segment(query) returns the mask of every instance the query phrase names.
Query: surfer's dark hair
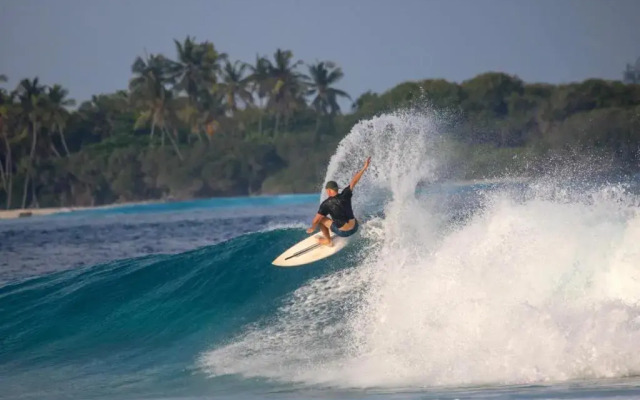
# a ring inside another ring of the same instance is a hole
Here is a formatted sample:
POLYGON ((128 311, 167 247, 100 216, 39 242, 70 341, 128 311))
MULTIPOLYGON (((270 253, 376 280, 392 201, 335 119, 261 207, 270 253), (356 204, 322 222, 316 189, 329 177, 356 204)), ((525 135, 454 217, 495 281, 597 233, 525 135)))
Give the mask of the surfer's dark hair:
POLYGON ((336 192, 339 188, 338 183, 334 181, 330 181, 325 185, 325 189, 329 189, 336 190, 336 192))

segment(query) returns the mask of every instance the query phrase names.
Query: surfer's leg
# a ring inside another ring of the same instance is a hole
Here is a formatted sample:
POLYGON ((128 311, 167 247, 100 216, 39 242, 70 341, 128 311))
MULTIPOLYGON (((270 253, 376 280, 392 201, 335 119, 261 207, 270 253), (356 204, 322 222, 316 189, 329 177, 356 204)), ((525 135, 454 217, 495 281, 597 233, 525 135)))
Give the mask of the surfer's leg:
POLYGON ((318 239, 319 242, 324 245, 331 245, 330 228, 333 222, 331 219, 324 217, 320 222, 320 228, 324 236, 323 238, 318 239))

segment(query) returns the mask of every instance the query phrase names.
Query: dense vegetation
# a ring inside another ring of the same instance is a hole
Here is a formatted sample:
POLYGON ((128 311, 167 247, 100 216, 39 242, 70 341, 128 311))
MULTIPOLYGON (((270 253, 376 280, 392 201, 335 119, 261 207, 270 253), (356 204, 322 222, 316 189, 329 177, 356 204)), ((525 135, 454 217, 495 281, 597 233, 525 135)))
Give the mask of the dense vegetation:
POLYGON ((491 177, 505 172, 534 173, 549 166, 550 155, 595 155, 628 173, 637 169, 640 138, 640 85, 597 80, 565 85, 526 84, 516 77, 501 73, 486 73, 459 84, 437 79, 403 83, 380 95, 368 92, 356 99, 350 113, 342 115, 337 99, 350 97, 335 86, 343 76, 341 69, 329 61, 308 65, 296 60, 291 52, 278 49, 271 58, 259 57, 251 64, 231 60, 208 42, 199 43, 189 37, 176 43, 176 59, 154 54, 134 60, 127 90, 95 96, 71 110, 76 105, 62 86, 43 86, 37 78, 22 80, 14 90, 0 89, 0 205, 7 208, 106 204, 111 202, 308 191, 316 190, 329 158, 339 141, 357 121, 402 107, 425 107, 448 114, 441 129, 446 134, 451 167, 443 176, 458 178, 491 177))

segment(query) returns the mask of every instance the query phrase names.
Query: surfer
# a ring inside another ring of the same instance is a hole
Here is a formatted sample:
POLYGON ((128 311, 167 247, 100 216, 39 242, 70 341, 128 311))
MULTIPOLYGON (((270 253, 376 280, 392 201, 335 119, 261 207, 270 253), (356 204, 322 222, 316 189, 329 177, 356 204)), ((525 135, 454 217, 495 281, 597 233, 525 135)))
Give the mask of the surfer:
POLYGON ((324 186, 329 197, 322 202, 317 213, 312 222, 312 226, 307 231, 308 234, 312 234, 319 224, 324 237, 318 239, 319 243, 330 246, 332 244, 330 231, 341 237, 349 237, 358 231, 358 222, 355 218, 352 208, 351 202, 353 189, 369 166, 371 157, 368 157, 365 162, 364 167, 354 175, 348 187, 346 187, 340 194, 338 184, 334 181, 330 181, 324 186), (331 218, 327 218, 328 214, 331 218))

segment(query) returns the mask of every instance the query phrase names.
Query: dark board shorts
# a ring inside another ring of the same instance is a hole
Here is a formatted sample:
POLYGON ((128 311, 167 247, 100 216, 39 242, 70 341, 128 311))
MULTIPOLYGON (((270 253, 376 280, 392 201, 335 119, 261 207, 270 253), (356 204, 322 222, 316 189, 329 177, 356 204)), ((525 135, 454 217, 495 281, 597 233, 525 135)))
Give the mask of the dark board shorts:
POLYGON ((354 226, 351 230, 345 231, 340 230, 335 223, 331 225, 331 231, 340 237, 348 237, 356 233, 359 227, 359 224, 356 218, 354 226))

